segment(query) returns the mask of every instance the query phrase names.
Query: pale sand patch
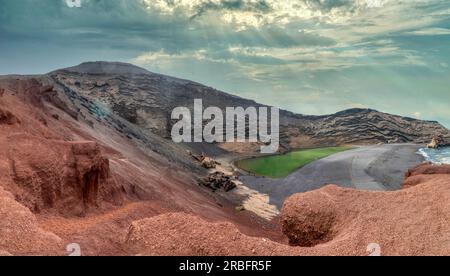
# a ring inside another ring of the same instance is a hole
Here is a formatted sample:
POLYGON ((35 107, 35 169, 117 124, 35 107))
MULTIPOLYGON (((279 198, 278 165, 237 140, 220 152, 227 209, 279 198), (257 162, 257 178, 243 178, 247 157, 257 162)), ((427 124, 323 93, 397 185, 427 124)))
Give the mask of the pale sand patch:
POLYGON ((269 221, 278 216, 279 216, 280 212, 276 205, 270 204, 270 199, 269 195, 261 193, 257 191, 247 187, 240 182, 240 183, 235 190, 231 191, 239 196, 247 197, 247 199, 243 201, 242 206, 248 211, 252 212, 265 219, 269 221))
MULTIPOLYGON (((230 191, 233 197, 241 198, 245 198, 241 204, 246 210, 254 213, 260 217, 270 221, 271 220, 279 215, 280 211, 276 205, 270 204, 270 198, 268 194, 261 193, 246 186, 240 181, 235 180, 234 182, 237 186, 234 190, 230 191)), ((217 165, 215 169, 211 170, 224 173, 224 174, 232 176, 235 171, 232 166, 222 165, 224 164, 228 164, 230 160, 221 160, 221 165, 217 165)))

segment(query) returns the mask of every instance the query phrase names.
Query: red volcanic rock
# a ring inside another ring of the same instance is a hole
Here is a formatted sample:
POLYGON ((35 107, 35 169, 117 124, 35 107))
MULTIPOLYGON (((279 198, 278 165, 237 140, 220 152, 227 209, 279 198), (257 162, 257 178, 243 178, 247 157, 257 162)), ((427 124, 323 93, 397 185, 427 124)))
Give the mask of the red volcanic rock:
POLYGON ((429 163, 424 163, 414 168, 409 170, 406 174, 406 178, 419 175, 428 175, 445 174, 450 175, 450 165, 436 165, 429 163))
MULTIPOLYGON (((374 252, 368 249, 381 249, 375 254, 388 255, 450 255, 450 245, 447 240, 450 232, 450 190, 450 175, 442 174, 438 175, 425 175, 417 185, 408 189, 392 192, 371 192, 346 189, 331 185, 316 191, 295 195, 288 199, 283 209, 281 219, 283 231, 289 239, 292 247, 263 239, 246 236, 238 231, 231 223, 211 223, 187 214, 168 214, 135 222, 131 225, 126 242, 131 253, 146 255, 361 255, 365 256, 374 252)), ((443 168, 435 170, 442 172, 443 168)))
POLYGON ((333 220, 326 220, 332 223, 327 225, 330 234, 325 239, 319 238, 316 242, 324 244, 313 249, 333 249, 326 254, 353 255, 364 255, 365 245, 372 243, 379 244, 384 255, 450 255, 450 246, 446 242, 446 237, 450 230, 450 226, 447 222, 450 218, 450 192, 448 188, 450 181, 450 175, 441 175, 440 177, 432 176, 422 179, 417 186, 404 190, 393 192, 368 192, 343 189, 332 186, 310 193, 295 195, 288 200, 284 207, 282 217, 283 230, 293 244, 301 245, 309 242, 309 238, 316 238, 317 235, 308 236, 308 233, 316 233, 317 225, 314 221, 307 221, 308 215, 315 214, 333 214, 333 220))
POLYGON ((182 213, 170 213, 155 217, 134 222, 130 226, 126 240, 126 245, 132 254, 138 255, 155 256, 233 256, 237 255, 241 256, 270 255, 284 255, 294 251, 286 245, 278 244, 267 239, 246 236, 239 232, 235 225, 228 223, 213 223, 207 222, 195 216, 182 213))
POLYGON ((0 125, 4 124, 8 125, 12 125, 18 123, 20 123, 20 120, 13 114, 9 111, 2 108, 0 108, 0 125))
POLYGON ((3 96, 5 92, 5 89, 4 88, 0 88, 0 97, 4 97, 3 96))
POLYGON ((108 160, 102 156, 99 145, 93 142, 68 142, 47 140, 27 135, 13 135, 8 138, 8 147, 11 176, 13 184, 11 190, 15 191, 17 200, 35 212, 51 209, 55 209, 65 214, 80 215, 91 207, 97 207, 104 200, 118 205, 122 202, 121 193, 117 184, 110 174, 108 160))
POLYGON ((313 196, 307 194, 302 196, 302 200, 295 200, 294 206, 285 208, 282 218, 283 231, 288 237, 291 245, 298 246, 311 247, 332 240, 338 231, 337 226, 338 221, 337 206, 334 201, 327 197, 324 197, 323 200, 318 200, 313 196))
POLYGON ((407 172, 405 176, 405 180, 403 184, 403 189, 407 189, 435 179, 440 179, 442 175, 450 176, 450 165, 437 165, 430 163, 424 163, 411 169, 407 172))
POLYGON ((421 184, 425 182, 431 178, 433 176, 427 175, 414 175, 416 176, 411 176, 407 178, 404 180, 402 188, 405 189, 407 189, 421 184))
POLYGON ((11 194, 6 192, 0 187, 0 255, 59 255, 63 253, 63 247, 61 239, 55 235, 45 231, 40 228, 35 217, 28 209, 16 202, 11 194))

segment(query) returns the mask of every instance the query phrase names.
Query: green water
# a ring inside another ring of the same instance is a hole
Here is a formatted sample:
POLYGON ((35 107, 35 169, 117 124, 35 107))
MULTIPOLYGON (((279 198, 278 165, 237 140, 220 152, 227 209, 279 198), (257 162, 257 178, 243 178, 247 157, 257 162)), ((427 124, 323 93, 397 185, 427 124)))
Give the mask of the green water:
POLYGON ((326 148, 321 148, 295 151, 287 154, 270 156, 250 159, 242 160, 235 163, 239 168, 256 175, 274 178, 282 178, 287 176, 297 170, 313 162, 331 155, 351 149, 351 147, 330 147, 326 148))

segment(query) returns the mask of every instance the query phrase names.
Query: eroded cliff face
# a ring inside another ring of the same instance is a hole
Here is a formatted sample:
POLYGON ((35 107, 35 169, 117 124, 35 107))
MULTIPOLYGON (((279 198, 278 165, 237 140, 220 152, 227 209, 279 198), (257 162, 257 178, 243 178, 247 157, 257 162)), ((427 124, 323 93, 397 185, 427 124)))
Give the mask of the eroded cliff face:
POLYGON ((67 142, 55 140, 48 140, 24 134, 8 135, 6 148, 10 165, 10 173, 13 184, 10 188, 16 191, 17 200, 35 212, 39 212, 47 210, 56 210, 63 214, 83 215, 90 207, 98 207, 103 201, 118 205, 122 204, 124 196, 120 187, 110 173, 109 160, 102 155, 99 144, 92 142, 67 142))
POLYGON ((17 201, 36 213, 47 211, 53 211, 68 215, 82 215, 91 207, 99 207, 101 202, 108 202, 115 205, 121 205, 124 195, 115 179, 111 176, 108 159, 103 156, 100 146, 96 142, 90 141, 71 142, 49 127, 50 120, 56 121, 55 116, 49 116, 45 105, 54 101, 57 95, 51 86, 45 86, 35 79, 26 80, 15 80, 8 84, 15 88, 10 95, 0 98, 1 103, 0 120, 4 126, 0 128, 0 154, 2 161, 1 177, 3 186, 13 193, 17 201))
POLYGON ((140 133, 131 124, 124 122, 123 128, 116 128, 121 118, 97 121, 95 116, 81 109, 69 99, 66 94, 50 85, 52 81, 45 77, 35 79, 27 77, 0 77, 0 201, 0 255, 67 255, 66 245, 78 242, 84 255, 129 255, 123 239, 131 222, 168 212, 180 211, 197 214, 209 219, 235 221, 243 231, 248 233, 254 231, 251 221, 258 221, 270 227, 274 226, 251 214, 236 215, 232 203, 197 186, 195 176, 190 170, 171 161, 164 156, 146 147, 148 141, 129 136, 126 130, 134 128, 131 133, 140 133))

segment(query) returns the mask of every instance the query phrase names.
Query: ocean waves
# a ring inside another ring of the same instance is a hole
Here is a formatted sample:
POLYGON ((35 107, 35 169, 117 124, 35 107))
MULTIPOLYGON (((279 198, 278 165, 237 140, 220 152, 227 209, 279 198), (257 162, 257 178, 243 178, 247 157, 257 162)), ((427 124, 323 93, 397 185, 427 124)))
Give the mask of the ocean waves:
POLYGON ((420 149, 418 153, 422 155, 428 161, 437 164, 450 164, 450 147, 446 147, 444 148, 436 149, 432 149, 424 148, 420 149))

